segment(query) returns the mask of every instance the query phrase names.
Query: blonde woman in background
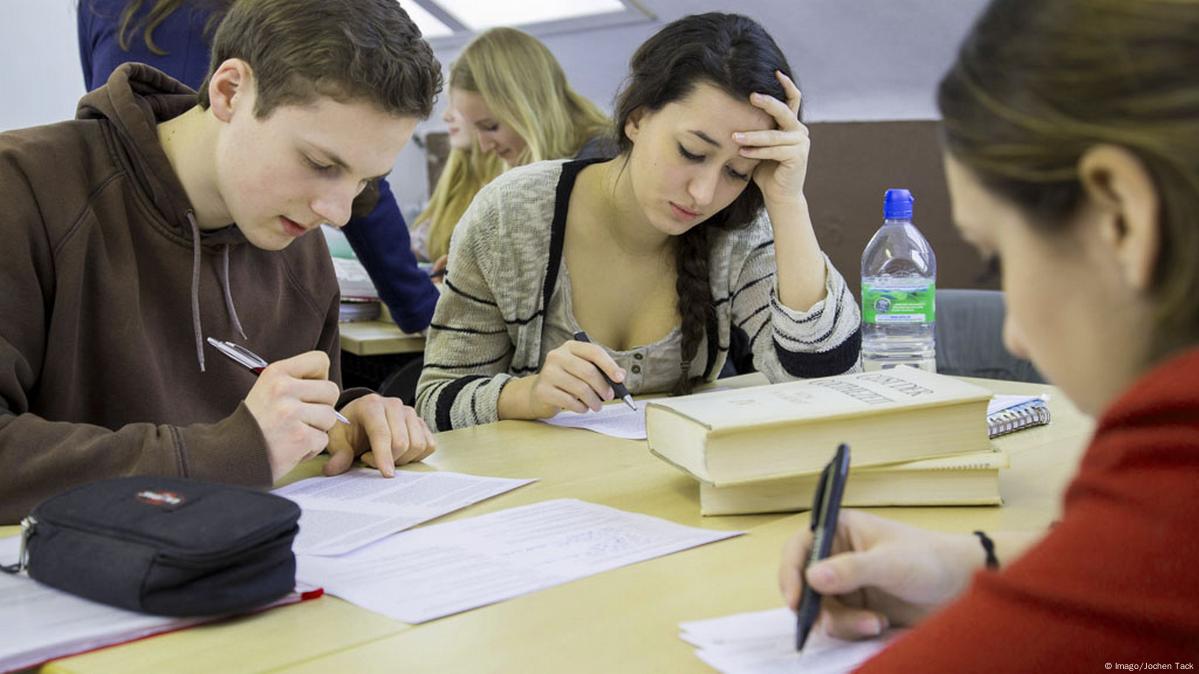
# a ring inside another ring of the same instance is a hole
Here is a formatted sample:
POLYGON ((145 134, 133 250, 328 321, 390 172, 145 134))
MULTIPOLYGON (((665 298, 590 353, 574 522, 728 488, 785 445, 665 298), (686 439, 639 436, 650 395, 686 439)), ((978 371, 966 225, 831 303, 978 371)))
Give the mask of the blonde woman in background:
POLYGON ((608 138, 610 121, 598 107, 570 87, 559 63, 545 45, 528 34, 512 28, 495 28, 482 33, 465 48, 451 69, 450 82, 452 100, 468 126, 475 130, 481 150, 498 156, 509 168, 543 160, 615 156, 615 145, 608 138))
POLYGON ((451 69, 448 107, 443 119, 449 125, 451 152, 426 209, 416 219, 413 235, 413 249, 417 256, 434 263, 429 273, 439 282, 444 269, 452 231, 478 191, 506 168, 549 159, 608 157, 616 155, 616 144, 609 139, 610 120, 594 103, 572 90, 559 63, 544 44, 524 32, 510 28, 497 28, 485 31, 468 44, 451 69))
POLYGON ((494 153, 481 151, 473 127, 467 125, 454 105, 454 97, 451 91, 443 120, 447 123, 450 151, 447 160, 426 208, 415 220, 412 235, 413 251, 419 259, 435 262, 430 272, 436 282, 440 280, 449 248, 450 234, 476 193, 485 185, 502 172, 504 165, 494 153))

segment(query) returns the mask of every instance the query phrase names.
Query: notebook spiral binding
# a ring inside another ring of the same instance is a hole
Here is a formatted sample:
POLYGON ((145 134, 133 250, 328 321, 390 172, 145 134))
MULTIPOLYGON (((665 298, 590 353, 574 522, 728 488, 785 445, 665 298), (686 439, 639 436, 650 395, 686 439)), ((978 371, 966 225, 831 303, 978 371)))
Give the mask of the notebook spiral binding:
POLYGON ((1043 400, 1037 399, 1015 407, 1000 411, 988 417, 988 425, 990 437, 993 438, 1015 432, 1026 428, 1048 424, 1050 420, 1050 412, 1043 400))

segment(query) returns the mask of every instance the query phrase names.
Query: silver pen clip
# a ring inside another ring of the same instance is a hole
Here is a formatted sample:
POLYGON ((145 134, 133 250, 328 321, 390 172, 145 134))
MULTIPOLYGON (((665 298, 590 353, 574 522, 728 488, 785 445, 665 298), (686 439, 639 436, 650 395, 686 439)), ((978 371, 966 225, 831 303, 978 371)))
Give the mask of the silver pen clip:
POLYGON ((16 574, 28 568, 28 542, 33 534, 37 524, 37 520, 31 514, 21 520, 21 537, 19 547, 18 559, 15 568, 16 574))

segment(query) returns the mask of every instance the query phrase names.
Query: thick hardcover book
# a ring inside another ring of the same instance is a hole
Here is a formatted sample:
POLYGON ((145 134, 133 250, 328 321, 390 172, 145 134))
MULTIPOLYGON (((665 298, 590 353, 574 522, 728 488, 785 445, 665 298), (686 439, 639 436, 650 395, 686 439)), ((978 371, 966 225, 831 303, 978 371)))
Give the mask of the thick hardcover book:
POLYGON ((893 370, 826 377, 649 402, 646 411, 648 445, 655 454, 710 484, 722 486, 765 479, 819 473, 841 441, 851 444, 854 467, 892 464, 990 450, 986 412, 991 393, 984 388, 950 377, 902 366, 893 370))
MULTIPOLYGON (((843 506, 850 507, 997 505, 1002 503, 999 486, 999 470, 1008 466, 1008 455, 1001 451, 988 451, 885 466, 853 469, 843 497, 843 506)), ((701 514, 705 516, 804 511, 811 508, 819 474, 801 476, 722 486, 700 482, 701 514)))

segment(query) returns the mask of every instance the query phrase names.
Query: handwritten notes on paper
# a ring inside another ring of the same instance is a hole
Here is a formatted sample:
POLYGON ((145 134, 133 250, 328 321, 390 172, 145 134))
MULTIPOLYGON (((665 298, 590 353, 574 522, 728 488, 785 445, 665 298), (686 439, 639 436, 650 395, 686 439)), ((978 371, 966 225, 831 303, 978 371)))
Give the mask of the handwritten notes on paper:
POLYGON ((598 412, 589 412, 579 413, 571 411, 563 411, 543 422, 560 427, 580 428, 623 439, 642 440, 647 439, 644 406, 640 406, 638 410, 632 410, 622 403, 606 405, 598 412))
POLYGON ((901 631, 895 629, 881 637, 864 641, 845 641, 826 636, 820 628, 813 631, 802 653, 795 651, 796 621, 795 614, 785 607, 770 610, 738 614, 713 619, 681 623, 679 637, 697 647, 696 655, 708 665, 725 674, 792 674, 799 671, 808 674, 839 674, 853 670, 881 649, 901 631))
POLYGON ((362 607, 408 623, 419 623, 504 600, 615 568, 735 536, 741 532, 712 531, 679 525, 661 519, 570 499, 558 499, 423 528, 384 540, 341 557, 299 556, 296 577, 322 585, 326 591, 362 607))
POLYGON ((417 472, 397 470, 393 478, 385 478, 374 469, 360 469, 337 476, 312 478, 279 488, 274 493, 297 502, 301 508, 300 530, 293 546, 295 554, 330 555, 343 554, 395 533, 527 484, 534 480, 485 477, 449 472, 417 472))
MULTIPOLYGON (((637 410, 633 410, 619 401, 613 401, 603 406, 599 412, 590 412, 579 413, 565 410, 550 418, 541 421, 556 426, 583 429, 622 439, 639 440, 647 439, 644 402, 640 402, 637 410)), ((727 390, 725 386, 715 386, 690 395, 672 398, 672 400, 681 400, 727 390)))

